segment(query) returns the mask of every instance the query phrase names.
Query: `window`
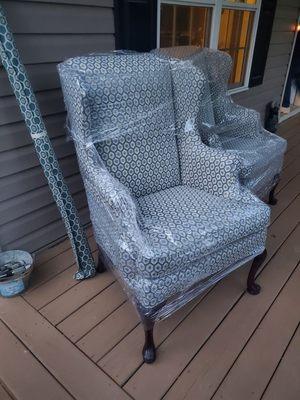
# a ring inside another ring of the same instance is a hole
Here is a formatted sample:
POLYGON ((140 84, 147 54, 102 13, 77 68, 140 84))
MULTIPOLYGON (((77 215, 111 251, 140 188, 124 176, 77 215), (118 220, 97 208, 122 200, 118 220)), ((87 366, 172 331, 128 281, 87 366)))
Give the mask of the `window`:
POLYGON ((160 43, 160 47, 165 47, 187 45, 194 45, 204 47, 209 46, 209 42, 211 21, 211 12, 213 8, 181 5, 163 4, 161 6, 161 20, 160 43))
POLYGON ((219 34, 218 48, 223 51, 227 52, 231 55, 233 62, 233 67, 229 82, 230 87, 242 86, 244 82, 251 38, 253 23, 254 12, 242 10, 235 10, 226 8, 222 8, 219 34))
POLYGON ((230 54, 233 61, 233 66, 228 87, 233 91, 239 91, 248 87, 251 63, 256 32, 258 21, 260 4, 261 0, 190 0, 186 1, 178 0, 160 0, 158 6, 158 32, 157 43, 158 47, 165 47, 194 45, 202 47, 209 47, 222 50, 230 54))

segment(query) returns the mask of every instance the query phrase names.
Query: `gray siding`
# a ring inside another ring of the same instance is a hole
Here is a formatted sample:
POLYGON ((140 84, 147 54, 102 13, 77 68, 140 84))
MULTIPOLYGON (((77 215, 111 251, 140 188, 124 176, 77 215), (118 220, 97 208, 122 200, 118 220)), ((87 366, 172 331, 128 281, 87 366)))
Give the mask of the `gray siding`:
MULTIPOLYGON (((64 127, 65 121, 64 106, 56 67, 57 63, 68 57, 91 52, 114 49, 113 0, 25 0, 21 1, 10 0, 2 1, 24 63, 25 63, 54 147, 67 182, 84 223, 88 223, 89 219, 85 196, 72 143, 66 140, 64 127)), ((31 142, 3 67, 0 64, 0 244, 4 249, 19 248, 36 251, 65 235, 65 230, 40 167, 31 142)))
POLYGON ((274 100, 280 102, 292 48, 294 37, 294 29, 299 14, 300 0, 278 0, 273 27, 273 30, 268 55, 263 84, 250 89, 239 94, 234 95, 233 98, 236 102, 247 107, 255 109, 260 112, 263 119, 265 112, 265 107, 267 103, 274 100))

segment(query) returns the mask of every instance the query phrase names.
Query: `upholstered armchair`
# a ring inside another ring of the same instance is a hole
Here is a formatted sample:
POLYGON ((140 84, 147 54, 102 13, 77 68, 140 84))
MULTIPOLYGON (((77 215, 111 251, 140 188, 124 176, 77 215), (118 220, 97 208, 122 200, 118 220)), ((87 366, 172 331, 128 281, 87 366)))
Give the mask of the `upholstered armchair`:
POLYGON ((254 259, 247 281, 247 288, 250 294, 258 294, 260 289, 255 282, 255 275, 266 254, 265 249, 266 230, 269 220, 269 208, 239 183, 243 165, 237 155, 208 147, 202 143, 196 124, 195 113, 199 104, 199 96, 206 97, 205 75, 190 62, 183 68, 174 68, 168 60, 159 59, 153 54, 108 54, 73 58, 61 64, 59 69, 68 115, 69 130, 74 140, 87 195, 96 240, 99 246, 99 273, 109 266, 119 279, 135 306, 141 318, 145 332, 143 355, 145 362, 153 362, 156 356, 153 338, 153 328, 156 320, 167 317, 207 288, 250 260, 254 259), (188 79, 192 74, 195 84, 191 86, 188 79))
POLYGON ((227 53, 206 48, 202 49, 195 46, 182 46, 155 50, 156 55, 173 58, 174 69, 176 64, 176 59, 190 61, 205 74, 208 94, 205 101, 201 100, 199 113, 203 116, 198 126, 203 142, 211 147, 220 148, 235 153, 241 158, 243 166, 243 172, 241 176, 241 183, 262 199, 266 200, 271 204, 276 204, 274 193, 282 167, 284 154, 286 149, 286 141, 278 136, 269 132, 262 127, 260 115, 254 110, 248 109, 233 102, 231 98, 227 93, 229 77, 232 69, 232 59, 227 53))

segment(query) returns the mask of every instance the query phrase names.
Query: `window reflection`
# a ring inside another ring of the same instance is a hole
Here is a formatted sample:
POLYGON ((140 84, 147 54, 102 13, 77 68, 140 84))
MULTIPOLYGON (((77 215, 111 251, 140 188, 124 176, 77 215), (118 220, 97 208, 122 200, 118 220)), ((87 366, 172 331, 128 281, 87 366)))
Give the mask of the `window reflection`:
POLYGON ((225 7, 222 11, 221 22, 220 27, 218 48, 223 51, 225 51, 230 54, 233 60, 233 67, 230 79, 230 86, 232 87, 241 86, 244 81, 251 38, 254 16, 254 12, 251 11, 227 9, 225 7))
POLYGON ((251 5, 254 5, 258 2, 255 0, 227 0, 228 2, 233 3, 239 3, 251 5))
POLYGON ((186 45, 196 45, 202 47, 209 46, 209 35, 211 24, 211 8, 207 7, 187 6, 181 5, 161 4, 161 19, 160 42, 160 47, 166 47, 186 45))

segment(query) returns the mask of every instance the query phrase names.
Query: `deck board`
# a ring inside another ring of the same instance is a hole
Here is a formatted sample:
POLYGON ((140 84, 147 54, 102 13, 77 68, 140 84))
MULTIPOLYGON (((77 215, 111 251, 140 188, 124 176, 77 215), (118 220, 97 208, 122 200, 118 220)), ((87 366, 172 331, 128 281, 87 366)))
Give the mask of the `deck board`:
POLYGON ((298 325, 300 318, 300 307, 294 306, 300 304, 300 267, 298 267, 272 306, 268 313, 251 338, 236 361, 218 390, 213 397, 214 400, 220 400, 225 398, 236 400, 246 397, 253 399, 260 399, 271 377, 274 370, 282 357, 291 337, 294 333, 298 325), (255 374, 251 373, 255 370, 255 374))
MULTIPOLYGON (((136 349, 142 349, 144 337, 143 331, 140 324, 132 331, 98 363, 115 381, 121 385, 123 385, 126 381, 137 369, 143 365, 140 352, 136 349)), ((159 349, 160 344, 164 342, 165 339, 175 332, 177 327, 191 315, 199 302, 207 295, 205 294, 187 305, 176 313, 171 317, 159 323, 156 328, 154 334, 156 345, 159 349)))
POLYGON ((260 320, 268 310, 268 308, 285 283, 296 266, 298 262, 299 258, 296 247, 300 237, 300 229, 297 229, 289 238, 281 248, 277 256, 273 258, 267 266, 262 272, 258 280, 262 287, 262 291, 260 295, 255 297, 245 294, 244 295, 218 329, 185 370, 166 396, 166 399, 180 399, 184 396, 188 399, 193 399, 196 392, 200 399, 210 399, 229 370, 245 344, 257 326, 260 320), (284 261, 285 269, 281 268, 284 261), (291 248, 295 248, 292 253, 291 248))
MULTIPOLYGON (((279 203, 273 207, 267 241, 268 256, 259 273, 258 282, 263 286, 259 296, 251 296, 245 292, 245 282, 249 265, 237 270, 169 318, 157 324, 155 337, 159 357, 153 365, 144 364, 141 357, 141 348, 143 344, 143 331, 136 312, 111 273, 106 272, 88 280, 78 282, 73 279, 75 263, 69 241, 65 241, 36 256, 34 273, 30 288, 24 295, 13 299, 0 299, 0 342, 6 344, 0 359, 0 400, 66 399, 87 400, 101 399, 170 400, 259 400, 300 400, 299 370, 300 366, 299 348, 300 342, 300 288, 300 138, 299 134, 300 116, 280 124, 279 133, 289 141, 280 182, 276 191, 279 203)), ((93 253, 96 258, 96 244, 92 234, 92 228, 88 228, 87 233, 93 253)))
POLYGON ((271 223, 273 223, 284 211, 284 210, 288 208, 299 195, 300 179, 300 175, 298 175, 289 181, 289 183, 275 196, 278 200, 276 207, 272 207, 271 218, 271 223))
POLYGON ((126 301, 126 295, 120 285, 116 280, 115 282, 75 312, 68 317, 56 327, 73 342, 77 341, 93 328, 100 322, 106 318, 106 316, 115 310, 126 301))
MULTIPOLYGON (((53 377, 36 359, 14 334, 0 321, 0 342, 6 345, 1 347, 0 368, 0 374, 1 378, 12 393, 17 399, 48 400, 70 400, 73 398, 68 393, 53 377), (47 392, 44 391, 47 386, 47 392)), ((1 394, 0 390, 0 398, 2 399, 1 394)))
POLYGON ((233 275, 224 279, 217 285, 216 290, 212 290, 209 294, 199 305, 190 316, 183 321, 172 334, 163 343, 159 349, 159 356, 155 365, 149 365, 143 364, 135 374, 130 379, 125 386, 125 389, 135 398, 155 400, 161 398, 184 368, 196 354, 200 346, 205 343, 218 326, 230 311, 239 298, 242 287, 247 275, 245 269, 240 269, 233 275))
POLYGON ((140 321, 138 314, 129 300, 128 300, 108 316, 77 342, 78 347, 93 360, 97 362, 107 354, 114 347, 129 333, 136 328, 140 321), (100 337, 102 341, 98 341, 100 337))
POLYGON ((105 273, 98 275, 92 279, 85 280, 74 286, 69 290, 65 292, 59 297, 54 300, 40 310, 41 314, 45 316, 52 324, 56 325, 61 322, 97 295, 103 290, 104 290, 116 280, 111 272, 105 272, 105 273))
MULTIPOLYGON (((24 297, 31 305, 37 309, 40 309, 48 304, 70 289, 81 283, 73 278, 76 271, 76 265, 72 264, 71 266, 58 274, 55 279, 51 279, 38 286, 35 290, 32 290, 25 294, 24 297)), ((97 251, 94 251, 92 254, 96 261, 97 255, 97 251)))
POLYGON ((0 381, 0 399, 3 400, 15 400, 15 397, 8 393, 8 392, 2 385, 0 381))
POLYGON ((262 398, 264 400, 299 400, 300 396, 300 381, 299 377, 300 365, 300 328, 299 325, 284 355, 277 368, 275 373, 262 398))
POLYGON ((298 175, 300 174, 300 166, 299 159, 296 158, 283 170, 281 174, 279 183, 276 189, 276 193, 278 193, 293 179, 298 175))
POLYGON ((21 297, 17 297, 12 299, 1 299, 0 317, 10 329, 26 346, 35 356, 74 397, 81 400, 88 400, 97 398, 101 392, 101 399, 109 399, 124 400, 130 398, 110 378, 54 327, 48 322, 21 297))
MULTIPOLYGON (((189 346, 184 346, 174 343, 174 334, 170 337, 171 345, 168 349, 168 342, 163 345, 164 350, 162 353, 166 355, 165 359, 160 359, 154 368, 150 369, 148 365, 144 364, 141 369, 131 379, 125 387, 128 392, 134 397, 147 399, 147 393, 151 393, 152 399, 160 398, 168 389, 173 380, 169 381, 166 379, 167 371, 171 369, 173 373, 171 378, 174 380, 186 365, 185 360, 186 354, 190 345, 194 346, 194 352, 190 357, 191 359, 201 346, 201 331, 199 331, 194 339, 188 342, 189 346), (179 366, 177 371, 174 371, 176 363, 171 357, 175 350, 175 357, 182 356, 177 362, 179 366), (148 385, 153 386, 160 393, 153 392, 153 388, 150 392, 148 385), (178 349, 183 347, 182 355, 178 349), (134 395, 137 391, 138 395, 134 395)), ((198 308, 204 307, 204 315, 198 316, 196 318, 200 325, 199 327, 201 330, 206 329, 209 325, 205 319, 206 314, 210 315, 217 316, 220 311, 226 302, 230 302, 230 306, 233 307, 243 294, 247 272, 246 268, 243 268, 230 275, 228 278, 223 280, 211 293, 212 301, 212 305, 207 305, 203 301, 198 308), (239 286, 233 279, 239 277, 239 286)), ((267 248, 269 254, 268 259, 277 249, 271 242, 267 248)), ((179 333, 179 340, 186 340, 186 337, 190 337, 192 333, 188 334, 179 333)), ((188 324, 188 330, 193 325, 193 333, 196 331, 195 322, 188 324)), ((223 311, 219 323, 225 315, 223 311)), ((253 296, 248 296, 251 302, 253 296)), ((261 296, 257 296, 259 302, 261 296)), ((300 211, 300 201, 299 203, 299 213, 300 211)), ((232 324, 233 327, 238 325, 232 324)), ((202 394, 201 398, 205 399, 202 394)))

